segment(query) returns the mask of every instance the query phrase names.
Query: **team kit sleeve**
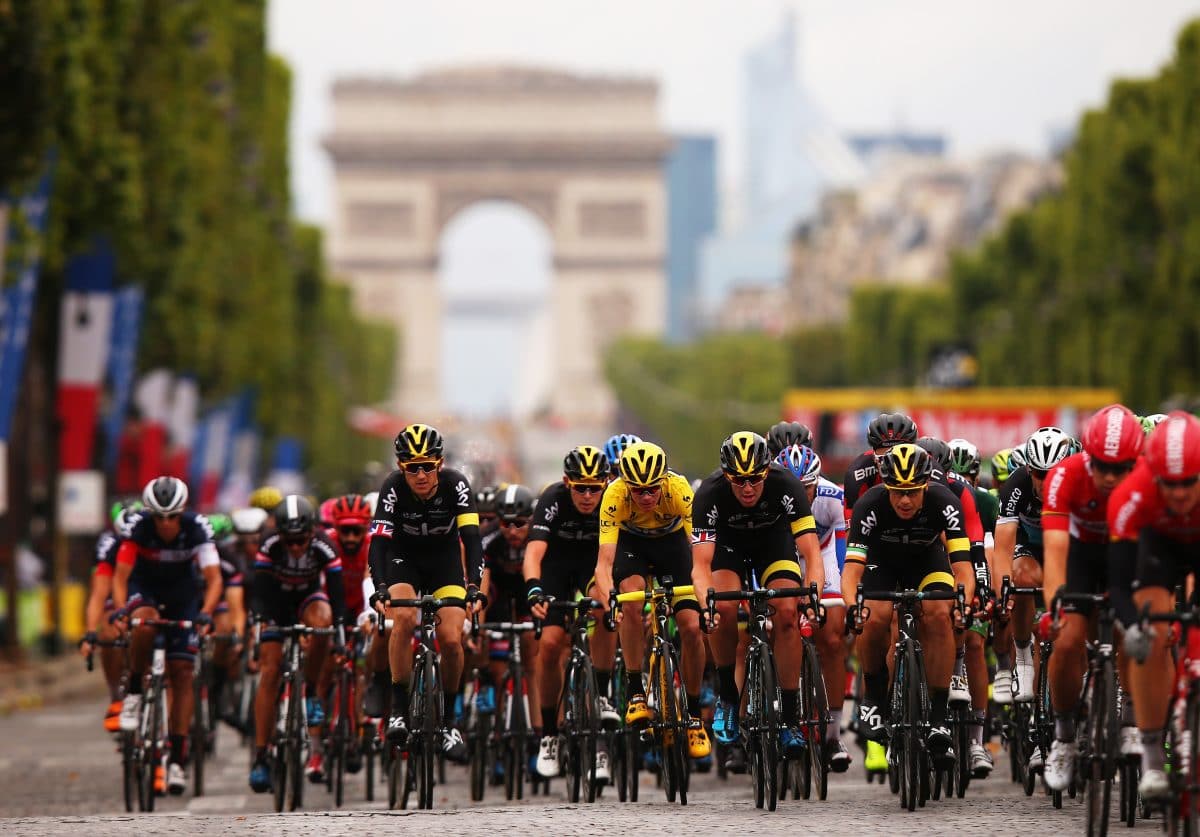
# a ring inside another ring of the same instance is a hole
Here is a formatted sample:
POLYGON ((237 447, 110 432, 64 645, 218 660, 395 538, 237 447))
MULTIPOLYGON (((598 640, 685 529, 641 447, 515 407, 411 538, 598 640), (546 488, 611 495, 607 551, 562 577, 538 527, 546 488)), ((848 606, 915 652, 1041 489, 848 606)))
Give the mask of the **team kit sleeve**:
POLYGON ((549 541, 550 537, 554 530, 555 519, 560 519, 563 511, 559 506, 560 502, 570 502, 569 497, 559 498, 561 483, 550 485, 543 491, 536 504, 530 530, 529 541, 549 541))
POLYGON ((816 533, 816 524, 812 508, 803 485, 793 474, 780 472, 784 478, 783 489, 780 500, 785 514, 789 522, 790 530, 793 537, 797 537, 808 533, 816 533))
POLYGON ((460 475, 456 475, 453 488, 456 496, 456 525, 465 553, 468 584, 478 586, 482 579, 484 557, 478 515, 473 493, 467 480, 460 475))
POLYGON ((971 541, 966 532, 965 517, 962 505, 952 492, 948 490, 943 493, 938 491, 941 507, 940 511, 946 542, 946 548, 950 562, 971 561, 971 541))
POLYGON ((700 486, 693 501, 692 524, 692 532, 691 539, 693 543, 715 542, 717 535, 717 527, 720 521, 719 507, 716 501, 716 487, 711 481, 706 479, 700 486))
POLYGON ((371 577, 377 588, 385 583, 386 575, 386 566, 392 550, 396 526, 395 516, 403 477, 401 471, 394 471, 385 480, 380 490, 375 513, 370 529, 370 544, 368 554, 368 564, 371 577))
POLYGON ((606 488, 600 506, 600 522, 599 541, 601 545, 617 543, 621 523, 625 520, 627 510, 626 497, 627 489, 622 479, 617 479, 606 488))
POLYGON ((1042 526, 1044 531, 1069 531, 1070 513, 1070 499, 1075 487, 1070 471, 1065 462, 1054 465, 1046 481, 1043 491, 1042 526))
POLYGON ((845 564, 854 563, 865 565, 872 545, 872 535, 877 526, 877 513, 872 509, 868 508, 868 503, 856 503, 847 533, 847 542, 845 560, 845 564))

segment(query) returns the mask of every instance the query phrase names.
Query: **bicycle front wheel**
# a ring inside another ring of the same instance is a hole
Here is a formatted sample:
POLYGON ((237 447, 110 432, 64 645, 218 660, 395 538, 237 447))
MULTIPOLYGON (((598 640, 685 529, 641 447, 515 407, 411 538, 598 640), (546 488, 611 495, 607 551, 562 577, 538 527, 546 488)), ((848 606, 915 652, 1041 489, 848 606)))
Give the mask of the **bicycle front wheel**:
POLYGON ((1088 737, 1090 756, 1087 766, 1088 783, 1086 792, 1087 810, 1087 837, 1102 837, 1107 833, 1113 776, 1115 769, 1115 754, 1118 750, 1119 725, 1116 702, 1116 678, 1113 659, 1105 659, 1101 664, 1099 676, 1093 679, 1088 711, 1088 737))
POLYGON ((122 731, 120 735, 122 761, 123 795, 126 812, 133 812, 138 794, 138 763, 136 759, 132 733, 122 731))
POLYGON ((923 779, 922 775, 921 706, 920 684, 915 649, 908 643, 903 654, 903 668, 897 663, 897 689, 903 695, 902 718, 898 738, 902 739, 901 764, 901 794, 902 806, 910 811, 914 811, 921 797, 923 779))
POLYGON ((209 729, 208 716, 209 705, 208 686, 204 681, 205 676, 203 667, 200 674, 194 680, 193 721, 191 731, 191 748, 194 797, 204 796, 205 764, 208 747, 208 733, 209 729))
MULTIPOLYGON (((807 759, 812 783, 819 799, 823 801, 827 800, 828 784, 828 773, 825 758, 826 726, 828 722, 828 699, 815 643, 805 638, 803 642, 804 661, 802 668, 801 709, 806 739, 807 759)), ((805 799, 809 798, 806 783, 802 783, 805 799)))

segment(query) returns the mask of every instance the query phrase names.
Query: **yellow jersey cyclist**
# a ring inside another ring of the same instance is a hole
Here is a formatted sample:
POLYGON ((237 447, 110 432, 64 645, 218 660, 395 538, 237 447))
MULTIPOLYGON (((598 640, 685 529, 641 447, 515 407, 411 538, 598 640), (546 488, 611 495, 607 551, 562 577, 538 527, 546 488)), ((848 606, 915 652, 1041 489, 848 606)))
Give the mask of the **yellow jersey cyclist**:
MULTIPOLYGON (((474 494, 465 475, 444 465, 444 439, 437 429, 421 423, 406 426, 395 438, 394 447, 398 468, 384 480, 371 529, 369 567, 376 590, 370 603, 394 622, 389 637, 389 659, 392 678, 392 703, 386 738, 400 744, 408 737, 408 694, 412 668, 413 648, 412 637, 421 613, 415 608, 386 608, 388 598, 415 598, 424 592, 436 597, 464 599, 469 607, 478 610, 487 599, 479 593, 483 567, 483 551, 474 494)), ((440 652, 445 719, 452 719, 464 663, 462 636, 466 613, 463 608, 447 607, 441 609, 435 636, 440 652)), ((467 759, 467 749, 460 732, 449 724, 443 732, 443 752, 449 760, 463 764, 467 759)))
MULTIPOLYGON (((756 433, 741 430, 724 439, 720 451, 721 467, 702 482, 694 502, 692 532, 692 577, 694 589, 703 596, 710 587, 722 592, 745 590, 754 582, 760 587, 776 590, 799 587, 802 579, 824 589, 824 566, 811 507, 804 485, 787 469, 772 466, 766 439, 756 433), (804 557, 807 574, 796 559, 798 553, 804 557)), ((773 645, 781 688, 783 725, 779 746, 793 756, 803 751, 804 741, 797 729, 801 648, 796 598, 775 599, 773 645)), ((739 746, 738 717, 741 701, 734 670, 738 641, 737 602, 720 602, 710 641, 720 691, 713 722, 714 733, 724 743, 739 746)), ((736 765, 743 760, 738 752, 731 759, 736 765)))
MULTIPOLYGON (((610 591, 630 592, 644 590, 650 578, 670 578, 676 586, 688 585, 692 571, 691 540, 693 493, 687 478, 668 470, 666 453, 656 443, 636 442, 624 450, 619 463, 620 476, 607 486, 601 502, 599 546, 596 570, 596 583, 606 608, 610 591)), ((699 696, 706 655, 700 627, 700 607, 695 595, 675 596, 674 613, 680 636, 680 665, 689 711, 688 747, 690 758, 704 758, 712 749, 700 716, 699 696)), ((618 636, 628 669, 626 724, 641 726, 651 719, 640 668, 644 655, 642 603, 625 603, 618 636)))
MULTIPOLYGON (((854 607, 859 582, 865 591, 950 589, 962 584, 968 603, 974 593, 975 576, 970 554, 970 543, 963 526, 963 511, 956 496, 941 482, 930 482, 933 464, 930 454, 915 444, 900 443, 879 459, 882 484, 869 489, 855 504, 849 532, 843 579, 843 597, 848 607, 854 607)), ((935 759, 946 756, 952 740, 945 722, 955 651, 951 601, 924 601, 920 610, 918 632, 925 663, 931 706, 927 744, 935 759)), ((888 678, 886 659, 892 636, 893 608, 878 601, 871 606, 857 641, 857 653, 864 677, 865 693, 859 714, 860 728, 869 740, 880 742, 887 737, 883 708, 887 706, 888 678)))

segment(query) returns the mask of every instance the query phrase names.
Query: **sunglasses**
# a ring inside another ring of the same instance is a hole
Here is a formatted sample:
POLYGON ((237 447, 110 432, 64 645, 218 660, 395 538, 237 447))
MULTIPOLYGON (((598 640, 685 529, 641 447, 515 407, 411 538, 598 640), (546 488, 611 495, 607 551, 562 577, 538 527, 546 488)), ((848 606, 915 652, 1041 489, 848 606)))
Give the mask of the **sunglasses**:
POLYGON ((361 537, 365 535, 366 527, 362 526, 353 525, 349 526, 342 526, 338 527, 338 533, 343 536, 354 537, 361 537))
POLYGON ((409 474, 429 473, 435 471, 438 467, 440 463, 436 461, 426 461, 424 462, 417 462, 405 463, 404 468, 405 472, 409 474))
POLYGON ((155 513, 154 516, 156 520, 168 521, 180 519, 182 513, 177 512, 175 513, 155 513))
POLYGON ((582 483, 572 482, 570 485, 571 489, 577 493, 588 495, 602 493, 606 486, 602 484, 582 483))
POLYGON ((1109 463, 1093 460, 1091 461, 1092 466, 1098 473, 1106 475, 1120 475, 1128 473, 1133 469, 1134 463, 1130 461, 1125 462, 1109 463))
POLYGON ((735 486, 740 487, 757 485, 765 480, 767 475, 765 472, 755 474, 740 476, 726 474, 726 478, 735 486))
POLYGON ((1157 478, 1158 484, 1164 488, 1188 488, 1194 486, 1200 480, 1200 476, 1193 475, 1193 476, 1177 479, 1157 478))
POLYGON ((926 486, 922 486, 909 488, 896 488, 888 486, 887 490, 890 494, 894 494, 900 496, 914 496, 925 490, 926 486))
POLYGON ((516 519, 512 520, 502 520, 500 525, 505 528, 521 528, 528 525, 529 521, 528 519, 516 519))
POLYGON ((1040 480, 1045 480, 1048 475, 1048 470, 1029 468, 1028 471, 1032 478, 1040 480))
POLYGON ((630 487, 631 493, 638 496, 649 496, 657 493, 661 491, 661 485, 653 485, 655 486, 634 487, 630 487))
POLYGON ((308 544, 311 539, 311 535, 304 535, 302 536, 287 536, 282 539, 286 546, 300 546, 308 544))

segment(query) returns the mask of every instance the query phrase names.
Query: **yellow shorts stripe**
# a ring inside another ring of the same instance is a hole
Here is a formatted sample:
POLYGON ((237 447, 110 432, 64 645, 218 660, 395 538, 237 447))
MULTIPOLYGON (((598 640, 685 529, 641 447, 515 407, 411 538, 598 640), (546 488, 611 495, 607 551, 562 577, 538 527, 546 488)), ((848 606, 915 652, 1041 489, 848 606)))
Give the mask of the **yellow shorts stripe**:
POLYGON ((467 595, 467 591, 464 587, 457 585, 448 585, 437 589, 432 594, 434 598, 454 598, 465 599, 467 595))
POLYGON ((759 580, 761 584, 766 585, 775 576, 785 573, 793 574, 798 581, 803 576, 802 570, 798 562, 791 559, 774 562, 767 566, 761 575, 759 580))
POLYGON ((953 590, 955 586, 955 579, 952 574, 942 571, 935 571, 925 576, 918 585, 918 591, 922 591, 932 585, 941 583, 948 586, 953 590))

